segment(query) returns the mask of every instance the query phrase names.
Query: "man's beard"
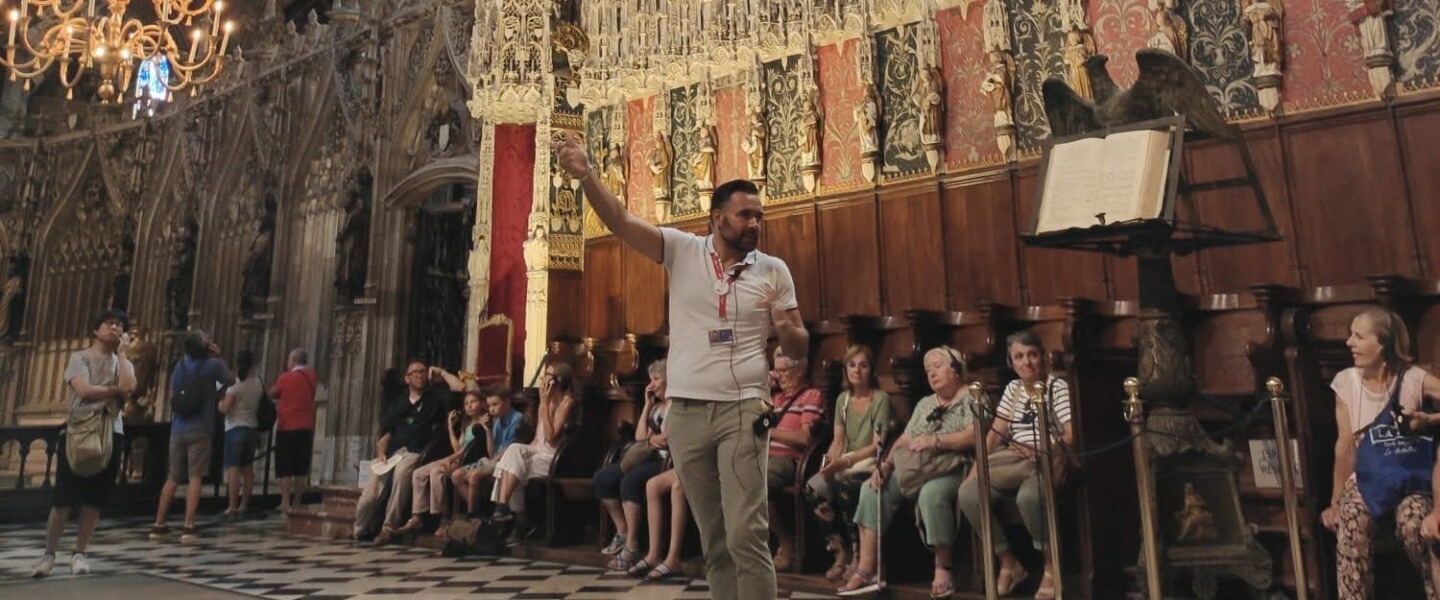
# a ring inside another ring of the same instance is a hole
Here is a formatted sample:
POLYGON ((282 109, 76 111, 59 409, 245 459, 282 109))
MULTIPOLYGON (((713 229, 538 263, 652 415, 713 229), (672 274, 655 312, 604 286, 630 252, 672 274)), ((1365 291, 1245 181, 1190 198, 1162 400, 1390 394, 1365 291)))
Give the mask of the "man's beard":
POLYGON ((756 249, 758 241, 758 232, 752 238, 744 234, 729 236, 722 234, 721 238, 725 243, 733 249, 743 252, 748 253, 756 249))

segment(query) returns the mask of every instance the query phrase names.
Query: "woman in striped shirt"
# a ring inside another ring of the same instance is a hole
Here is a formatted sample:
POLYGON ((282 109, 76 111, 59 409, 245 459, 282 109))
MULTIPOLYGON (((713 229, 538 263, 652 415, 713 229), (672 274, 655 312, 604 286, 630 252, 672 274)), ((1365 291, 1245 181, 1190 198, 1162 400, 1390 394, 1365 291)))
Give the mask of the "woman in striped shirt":
MULTIPOLYGON (((1064 457, 1073 440, 1070 395, 1067 381, 1048 372, 1044 347, 1032 332, 1022 331, 1007 338, 1007 362, 1019 378, 1006 385, 993 427, 988 436, 991 500, 1015 501, 1036 549, 1044 551, 1047 541, 1046 516, 1037 459, 1039 451, 1039 423, 1029 390, 1035 382, 1044 382, 1046 391, 1044 398, 1048 401, 1052 457, 1064 457)), ((1003 528, 992 510, 991 525, 993 550, 1000 559, 1000 571, 997 586, 1001 595, 1006 595, 1025 581, 1027 573, 1011 550, 1003 528)), ((973 474, 958 490, 958 504, 975 531, 980 531, 981 501, 978 481, 973 474)), ((1051 600, 1055 597, 1053 577, 1048 561, 1034 599, 1051 600)), ((1052 460, 1052 464, 1062 465, 1064 461, 1052 460)))

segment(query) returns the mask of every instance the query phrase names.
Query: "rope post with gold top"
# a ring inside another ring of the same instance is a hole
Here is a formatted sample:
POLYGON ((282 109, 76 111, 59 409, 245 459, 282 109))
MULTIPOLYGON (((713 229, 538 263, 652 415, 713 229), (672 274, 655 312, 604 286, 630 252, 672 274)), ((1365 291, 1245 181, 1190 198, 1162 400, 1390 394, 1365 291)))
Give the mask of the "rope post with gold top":
POLYGON ((982 562, 984 575, 985 593, 986 600, 997 600, 999 596, 992 536, 992 507, 990 503, 990 485, 988 436, 993 424, 993 412, 981 383, 977 381, 969 384, 968 388, 972 401, 971 408, 978 426, 978 434, 976 442, 976 470, 979 492, 981 515, 979 526, 982 545, 982 562))
POLYGON ((1037 426, 1039 433, 1037 437, 1038 449, 1037 459, 1042 477, 1042 497, 1044 502, 1048 542, 1047 547, 1056 598, 1063 599, 1063 567, 1059 535, 1058 512, 1055 489, 1056 483, 1055 465, 1050 433, 1051 410, 1046 383, 1042 381, 1034 381, 1030 387, 1030 401, 1037 418, 1037 426))
POLYGON ((1147 597, 1151 600, 1163 600, 1160 554, 1156 516, 1156 500, 1149 445, 1145 433, 1146 423, 1143 404, 1139 397, 1140 382, 1136 377, 1125 378, 1123 385, 1128 398, 1123 405, 1123 414, 1130 427, 1133 438, 1132 446, 1135 466, 1143 537, 1143 554, 1146 566, 1145 573, 1147 588, 1147 597))
POLYGON ((1289 426, 1283 382, 1279 378, 1269 377, 1265 385, 1270 394, 1274 421, 1279 469, 1279 476, 1282 488, 1289 538, 1290 552, 1294 569, 1297 600, 1308 600, 1308 579, 1302 554, 1300 533, 1298 499, 1293 479, 1293 457, 1291 453, 1289 426))

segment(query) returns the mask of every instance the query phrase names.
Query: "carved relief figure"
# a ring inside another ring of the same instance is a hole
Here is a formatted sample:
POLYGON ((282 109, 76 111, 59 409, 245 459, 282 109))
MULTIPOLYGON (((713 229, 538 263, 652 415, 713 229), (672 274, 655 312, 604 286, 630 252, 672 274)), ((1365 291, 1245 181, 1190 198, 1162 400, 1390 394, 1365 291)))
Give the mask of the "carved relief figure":
POLYGON ((1151 19, 1153 33, 1148 42, 1148 46, 1172 52, 1188 62, 1188 26, 1178 13, 1177 0, 1149 0, 1148 9, 1151 14, 1151 19))
POLYGON ((819 164, 819 146, 820 118, 817 99, 814 89, 809 93, 805 93, 801 103, 801 113, 797 115, 798 121, 797 125, 800 129, 800 140, 801 164, 806 166, 819 164))
POLYGON ((862 156, 878 154, 879 150, 878 122, 880 109, 877 92, 873 83, 866 83, 865 88, 865 95, 862 100, 855 108, 855 116, 860 134, 860 146, 862 156))
POLYGON ((1275 73, 1282 61, 1282 24, 1283 6, 1280 0, 1245 0, 1242 5, 1243 9, 1242 13, 1250 32, 1250 56, 1257 69, 1257 73, 1264 69, 1275 73))
POLYGON ((1065 25, 1065 41, 1063 49, 1063 61, 1066 66, 1067 82, 1076 93, 1088 99, 1094 99, 1088 73, 1085 67, 1086 59, 1095 54, 1095 42, 1086 18, 1083 0, 1063 0, 1060 8, 1065 25))
POLYGON ((23 322, 26 285, 28 275, 29 259, 23 255, 14 255, 9 258, 5 282, 0 287, 0 342, 13 341, 18 335, 23 322))
POLYGON ((248 317, 262 310, 270 291, 273 246, 274 238, 276 202, 273 194, 267 193, 263 201, 258 230, 250 245, 248 255, 242 268, 241 309, 242 314, 248 317))
POLYGON ((747 162, 750 179, 760 183, 765 180, 765 153, 768 140, 768 129, 760 112, 757 110, 750 113, 751 121, 748 136, 742 143, 742 149, 746 152, 748 160, 747 162))
POLYGON ((943 112, 944 106, 943 76, 937 64, 932 64, 919 72, 919 98, 921 98, 921 130, 922 140, 931 143, 939 141, 944 130, 943 112))
POLYGON ((694 160, 693 170, 695 182, 699 190, 712 190, 714 186, 714 170, 716 162, 716 136, 714 123, 708 120, 700 124, 697 140, 698 151, 694 160))
POLYGON ((131 341, 125 350, 125 354, 132 362, 136 379, 136 386, 134 391, 126 401, 123 408, 123 413, 127 421, 149 421, 152 415, 151 410, 152 402, 147 402, 146 397, 155 386, 159 367, 159 353, 155 345, 146 338, 147 330, 140 328, 134 328, 130 331, 131 341))
POLYGON ((627 177, 626 160, 624 148, 619 142, 613 142, 608 150, 604 150, 602 163, 604 168, 601 177, 602 184, 624 202, 627 177))
POLYGON ((167 312, 168 324, 172 331, 184 331, 188 325, 188 313, 190 304, 195 262, 196 246, 199 224, 193 219, 187 219, 183 232, 177 241, 171 262, 166 287, 167 312))
POLYGON ((1009 56, 999 50, 988 52, 989 66, 986 77, 979 88, 990 100, 994 114, 994 122, 995 126, 1008 125, 1013 125, 1012 112, 1013 71, 1009 56))
POLYGON ((1218 533, 1215 516, 1208 508, 1207 504, 1197 491, 1193 483, 1187 482, 1184 486, 1184 500, 1183 508, 1175 513, 1177 528, 1176 540, 1187 542, 1200 542, 1213 540, 1218 538, 1218 533))
POLYGON ((1386 21, 1393 12, 1393 0, 1345 0, 1350 22, 1356 26, 1360 35, 1361 44, 1365 54, 1365 62, 1372 88, 1378 96, 1384 97, 1389 95, 1392 76, 1390 69, 1394 57, 1389 45, 1386 21))
POLYGON ((673 150, 669 136, 662 132, 656 132, 655 150, 652 154, 650 168, 653 175, 653 198, 658 199, 667 199, 670 195, 672 179, 673 150))
POLYGON ((370 219, 369 210, 362 191, 358 188, 352 188, 348 194, 345 223, 336 238, 337 260, 334 286, 337 293, 336 302, 352 301, 363 296, 368 260, 369 224, 370 219))

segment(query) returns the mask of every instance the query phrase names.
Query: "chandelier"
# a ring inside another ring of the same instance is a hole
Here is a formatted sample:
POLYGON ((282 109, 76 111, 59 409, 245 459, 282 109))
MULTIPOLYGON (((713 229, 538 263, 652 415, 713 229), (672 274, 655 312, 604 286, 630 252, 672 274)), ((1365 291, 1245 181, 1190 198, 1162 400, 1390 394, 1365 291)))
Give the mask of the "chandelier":
MULTIPOLYGON (((125 15, 131 0, 104 0, 104 15, 97 8, 97 0, 57 0, 22 0, 4 10, 8 31, 8 41, 0 64, 9 70, 9 81, 24 80, 24 90, 30 90, 31 82, 58 66, 58 82, 67 90, 66 99, 73 99, 73 90, 87 70, 96 72, 101 80, 97 95, 107 104, 126 94, 138 64, 164 62, 166 77, 136 88, 137 101, 161 87, 172 92, 188 88, 193 96, 199 87, 215 79, 222 70, 233 22, 222 22, 224 0, 152 0, 156 19, 149 23, 125 15)), ((0 5, 12 4, 15 0, 0 0, 0 5)))

